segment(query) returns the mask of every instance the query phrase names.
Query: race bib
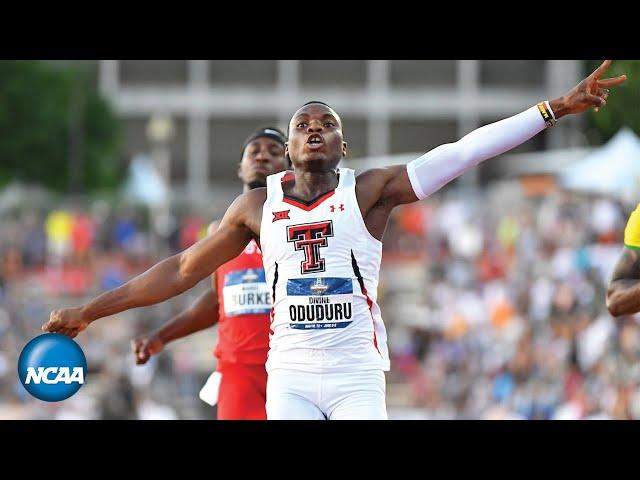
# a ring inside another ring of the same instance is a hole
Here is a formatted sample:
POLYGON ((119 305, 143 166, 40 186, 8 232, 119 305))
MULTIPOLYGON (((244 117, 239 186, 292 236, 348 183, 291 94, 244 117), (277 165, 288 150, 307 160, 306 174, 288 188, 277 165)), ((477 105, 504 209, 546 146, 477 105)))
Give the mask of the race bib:
POLYGON ((269 314, 271 310, 271 293, 266 283, 265 273, 263 269, 248 269, 226 273, 224 280, 223 294, 225 315, 228 317, 250 314, 269 314))
POLYGON ((344 328, 350 324, 352 320, 353 287, 351 278, 344 278, 327 277, 319 278, 290 279, 287 283, 287 296, 290 321, 289 326, 295 329, 311 329, 344 328))

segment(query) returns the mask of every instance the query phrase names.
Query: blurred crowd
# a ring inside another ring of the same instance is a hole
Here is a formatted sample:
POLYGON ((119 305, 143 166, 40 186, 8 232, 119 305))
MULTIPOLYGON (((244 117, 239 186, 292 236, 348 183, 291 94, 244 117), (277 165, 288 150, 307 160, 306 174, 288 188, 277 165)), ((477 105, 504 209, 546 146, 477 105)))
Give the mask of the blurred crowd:
POLYGON ((386 246, 419 255, 421 271, 415 272, 418 261, 409 261, 387 280, 383 309, 389 328, 392 362, 389 391, 391 413, 398 418, 473 419, 640 419, 640 334, 635 317, 613 319, 605 308, 606 284, 622 247, 624 225, 634 205, 624 205, 611 199, 553 191, 539 198, 527 198, 515 185, 503 184, 482 192, 449 195, 413 205, 399 215, 386 246))
MULTIPOLYGON (((476 191, 450 189, 422 202, 396 209, 385 236, 379 298, 388 332, 393 369, 387 376, 389 418, 482 419, 635 419, 640 418, 640 334, 635 317, 613 319, 605 309, 605 286, 621 248, 624 223, 634 205, 625 205, 611 199, 555 191, 539 197, 527 197, 516 182, 504 182, 476 191)), ((115 208, 97 201, 70 208, 20 209, 0 215, 0 418, 213 418, 213 409, 198 398, 198 391, 216 366, 212 351, 216 338, 215 328, 175 343, 145 366, 135 366, 128 342, 138 334, 149 331, 189 304, 206 287, 204 283, 170 302, 121 314, 93 325, 76 339, 88 356, 88 382, 71 400, 49 405, 31 398, 20 385, 16 370, 18 355, 25 343, 38 334, 51 309, 75 305, 140 273, 157 261, 187 247, 205 234, 208 219, 197 215, 174 215, 169 236, 157 236, 145 210, 115 208)))
POLYGON ((87 382, 75 396, 63 402, 47 404, 30 397, 19 382, 16 368, 20 351, 28 341, 41 333, 40 327, 47 319, 52 309, 80 304, 103 291, 117 287, 162 259, 189 246, 206 234, 207 221, 199 215, 172 215, 170 233, 163 237, 152 228, 152 218, 144 208, 113 208, 101 201, 50 210, 45 207, 13 210, 0 217, 0 418, 63 419, 135 419, 212 418, 211 407, 198 399, 198 391, 216 365, 212 353, 216 331, 211 330, 168 347, 164 353, 143 366, 136 366, 129 350, 131 340, 137 335, 149 332, 190 304, 206 285, 202 283, 192 291, 163 304, 124 313, 96 324, 76 338, 86 355, 89 368, 87 382))

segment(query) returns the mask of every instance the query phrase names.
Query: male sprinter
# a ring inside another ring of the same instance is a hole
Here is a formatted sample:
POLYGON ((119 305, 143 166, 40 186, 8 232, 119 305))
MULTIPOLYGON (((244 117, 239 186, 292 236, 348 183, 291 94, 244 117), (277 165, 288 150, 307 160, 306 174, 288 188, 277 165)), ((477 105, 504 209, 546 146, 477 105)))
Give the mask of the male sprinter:
MULTIPOLYGON (((261 253, 255 241, 251 240, 239 256, 218 268, 211 277, 211 289, 202 294, 191 307, 173 318, 152 334, 138 338, 131 343, 138 364, 145 364, 152 355, 159 353, 168 343, 218 324, 218 340, 214 353, 217 358, 217 371, 213 374, 220 380, 217 395, 217 420, 266 420, 266 392, 267 374, 265 369, 269 340, 269 314, 271 310, 271 294, 266 283, 261 253)), ((245 141, 237 175, 243 181, 243 192, 266 186, 266 176, 285 170, 288 165, 284 152, 285 134, 277 128, 268 127, 258 129, 245 141)), ((209 235, 216 230, 216 222, 209 226, 209 235)))

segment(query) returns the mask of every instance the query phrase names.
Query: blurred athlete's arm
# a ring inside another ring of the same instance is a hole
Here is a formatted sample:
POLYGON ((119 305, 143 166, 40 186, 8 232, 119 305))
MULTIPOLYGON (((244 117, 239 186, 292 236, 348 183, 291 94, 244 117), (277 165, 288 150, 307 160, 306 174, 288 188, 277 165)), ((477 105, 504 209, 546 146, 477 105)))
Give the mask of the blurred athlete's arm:
POLYGON ((640 312, 640 251, 625 247, 621 255, 618 260, 608 286, 606 303, 608 309, 612 316, 631 315, 640 312))
POLYGON ((640 203, 628 218, 624 233, 624 248, 616 264, 608 286, 606 302, 608 309, 612 316, 630 315, 640 311, 640 203))
POLYGON ((175 316, 155 332, 147 336, 139 337, 132 341, 132 348, 137 364, 145 364, 151 356, 160 352, 169 342, 186 337, 194 333, 214 326, 219 321, 218 300, 217 293, 212 289, 207 289, 190 308, 175 316))
POLYGON ((242 194, 234 201, 225 214, 217 231, 212 235, 208 236, 181 253, 164 260, 120 287, 104 293, 83 306, 52 311, 48 322, 42 326, 42 330, 64 334, 73 338, 95 320, 130 309, 155 304, 178 295, 192 287, 212 273, 220 266, 240 254, 250 240, 259 236, 262 208, 265 198, 266 188, 258 188, 242 194))
MULTIPOLYGON (((216 272, 211 277, 211 287, 201 294, 192 306, 175 316, 151 334, 142 336, 132 340, 132 348, 137 364, 145 364, 151 356, 161 352, 166 345, 172 341, 182 338, 213 326, 219 322, 219 307, 216 283, 216 272)), ((217 228, 217 223, 212 223, 208 229, 208 235, 212 235, 217 228)))
POLYGON ((543 103, 540 108, 534 106, 512 117, 476 129, 455 143, 442 145, 406 165, 399 165, 370 170, 359 176, 358 181, 364 194, 364 210, 376 204, 385 204, 389 207, 413 202, 425 198, 482 161, 504 153, 522 144, 546 128, 548 122, 553 125, 552 115, 556 120, 566 115, 580 113, 590 108, 597 110, 605 105, 609 93, 608 88, 623 83, 627 77, 623 75, 615 78, 599 80, 611 62, 607 60, 585 79, 563 96, 549 102, 551 109, 550 113, 543 103))

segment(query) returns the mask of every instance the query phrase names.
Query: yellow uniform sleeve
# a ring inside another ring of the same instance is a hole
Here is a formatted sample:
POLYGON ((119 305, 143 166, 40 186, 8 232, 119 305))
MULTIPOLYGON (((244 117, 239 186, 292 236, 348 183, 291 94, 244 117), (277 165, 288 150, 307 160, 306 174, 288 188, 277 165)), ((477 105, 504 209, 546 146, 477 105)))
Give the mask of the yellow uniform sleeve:
POLYGON ((624 241, 625 247, 633 249, 640 250, 640 203, 636 208, 631 214, 629 218, 625 230, 624 241))

